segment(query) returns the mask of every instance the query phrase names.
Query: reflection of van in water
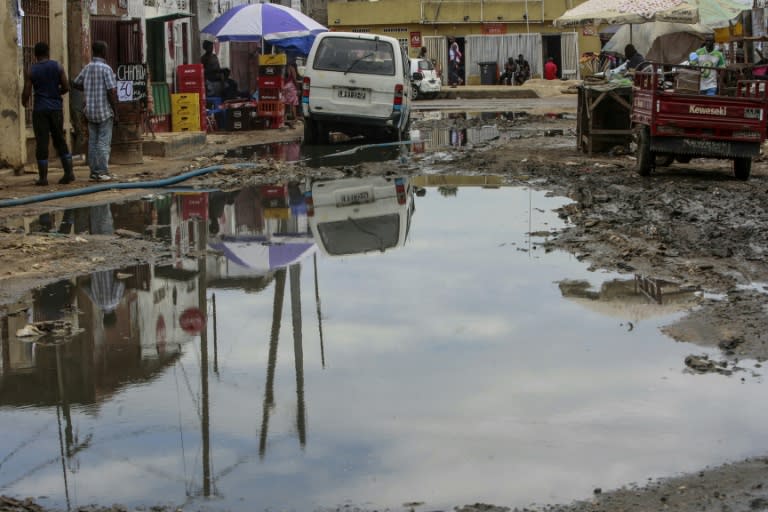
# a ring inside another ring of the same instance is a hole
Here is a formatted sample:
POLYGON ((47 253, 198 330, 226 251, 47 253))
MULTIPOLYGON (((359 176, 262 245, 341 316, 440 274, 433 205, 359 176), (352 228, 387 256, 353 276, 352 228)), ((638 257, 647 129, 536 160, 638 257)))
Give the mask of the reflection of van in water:
POLYGON ((367 177, 315 182, 306 194, 310 229, 319 248, 325 255, 334 256, 379 252, 405 245, 409 232, 411 218, 414 210, 413 189, 408 179, 400 177, 367 177))

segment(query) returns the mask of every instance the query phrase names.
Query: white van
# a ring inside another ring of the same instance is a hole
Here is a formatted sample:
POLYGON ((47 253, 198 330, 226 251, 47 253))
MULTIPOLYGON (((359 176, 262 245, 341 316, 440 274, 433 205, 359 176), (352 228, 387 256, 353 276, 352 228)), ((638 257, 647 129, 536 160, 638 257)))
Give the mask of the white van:
POLYGON ((310 230, 320 251, 327 256, 340 256, 384 251, 403 246, 408 238, 412 216, 415 208, 412 185, 407 177, 376 176, 323 181, 315 181, 305 194, 310 230))
POLYGON ((405 139, 409 129, 410 103, 410 79, 409 58, 395 38, 371 34, 346 32, 325 32, 316 36, 307 59, 303 80, 302 105, 304 120, 304 142, 308 144, 327 143, 329 131, 340 131, 350 136, 363 135, 367 137, 385 136, 389 141, 405 139))

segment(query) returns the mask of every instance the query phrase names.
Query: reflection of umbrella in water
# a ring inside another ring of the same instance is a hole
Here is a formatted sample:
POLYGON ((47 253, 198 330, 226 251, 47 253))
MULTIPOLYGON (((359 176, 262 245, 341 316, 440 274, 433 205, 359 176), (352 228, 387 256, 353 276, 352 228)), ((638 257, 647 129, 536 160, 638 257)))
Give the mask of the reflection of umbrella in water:
POLYGON ((695 305, 697 298, 693 289, 678 286, 672 283, 638 277, 630 280, 614 280, 603 283, 598 291, 592 290, 589 281, 575 281, 565 280, 558 283, 563 297, 592 311, 608 316, 634 322, 655 317, 667 315, 686 310, 695 305), (654 295, 650 296, 648 292, 648 285, 654 287, 654 295))
POLYGON ((239 237, 235 239, 224 239, 208 242, 211 248, 224 254, 227 259, 236 265, 253 271, 266 273, 273 270, 286 267, 303 259, 316 251, 316 243, 305 237, 281 237, 268 240, 260 239, 244 239, 239 237))

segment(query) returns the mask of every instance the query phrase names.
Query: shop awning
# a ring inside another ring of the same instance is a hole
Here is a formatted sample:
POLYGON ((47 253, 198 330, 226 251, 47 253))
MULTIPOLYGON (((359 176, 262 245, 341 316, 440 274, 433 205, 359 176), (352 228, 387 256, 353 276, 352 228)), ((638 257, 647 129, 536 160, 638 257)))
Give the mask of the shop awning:
POLYGON ((155 17, 147 18, 146 21, 158 22, 162 22, 180 19, 194 17, 195 15, 191 13, 187 12, 177 12, 171 13, 155 17))

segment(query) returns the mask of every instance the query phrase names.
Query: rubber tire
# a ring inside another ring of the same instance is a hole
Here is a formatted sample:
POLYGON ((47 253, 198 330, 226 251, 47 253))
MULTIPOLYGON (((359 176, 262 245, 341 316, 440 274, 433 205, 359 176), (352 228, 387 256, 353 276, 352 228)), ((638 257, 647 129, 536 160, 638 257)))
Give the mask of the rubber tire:
POLYGON ((750 158, 735 158, 733 161, 734 172, 735 176, 738 180, 745 181, 749 179, 751 173, 752 159, 750 158))
POLYGON ((412 84, 411 87, 411 94, 412 92, 411 100, 414 101, 420 98, 419 93, 418 87, 414 84, 412 84))
POLYGON ((655 167, 669 167, 675 160, 674 155, 655 155, 655 167))
POLYGON ((317 144, 317 128, 314 121, 310 119, 305 119, 304 126, 304 131, 303 144, 308 145, 313 145, 317 144))
POLYGON ((650 138, 649 127, 645 126, 642 126, 638 133, 637 156, 637 172, 642 176, 649 176, 654 168, 655 158, 650 149, 650 138))
POLYGON ((678 155, 674 158, 680 163, 685 164, 690 163, 693 157, 690 155, 678 155))

